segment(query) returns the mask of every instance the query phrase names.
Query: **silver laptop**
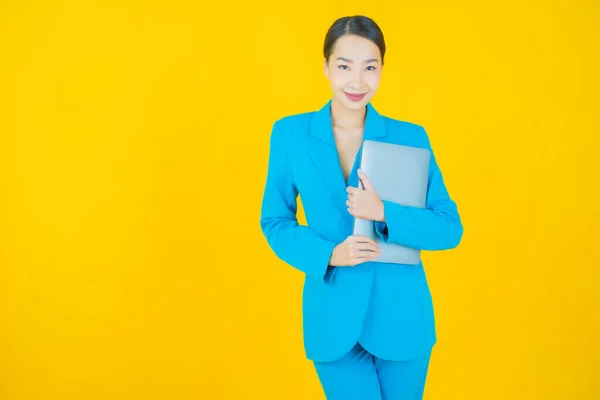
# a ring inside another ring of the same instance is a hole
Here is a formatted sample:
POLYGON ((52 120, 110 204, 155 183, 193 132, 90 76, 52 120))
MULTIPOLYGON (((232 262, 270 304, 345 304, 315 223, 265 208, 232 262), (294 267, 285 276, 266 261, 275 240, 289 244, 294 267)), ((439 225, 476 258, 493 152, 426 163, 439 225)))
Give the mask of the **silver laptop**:
MULTIPOLYGON (((402 205, 424 208, 426 203, 428 176, 431 152, 427 149, 376 141, 370 140, 364 140, 360 163, 360 167, 373 186, 380 199, 398 203, 402 205)), ((384 243, 376 232, 374 221, 355 218, 354 223, 354 234, 367 236, 373 239, 379 244, 381 251, 380 255, 371 261, 415 265, 419 263, 421 254, 419 249, 388 243, 384 243)), ((359 180, 359 188, 363 187, 359 180)))

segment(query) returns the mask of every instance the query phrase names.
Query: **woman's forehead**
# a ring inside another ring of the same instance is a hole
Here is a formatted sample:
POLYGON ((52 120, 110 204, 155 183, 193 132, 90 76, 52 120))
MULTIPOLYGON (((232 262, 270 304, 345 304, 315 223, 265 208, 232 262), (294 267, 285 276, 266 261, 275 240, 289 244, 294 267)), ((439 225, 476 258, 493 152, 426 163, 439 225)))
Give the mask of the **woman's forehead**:
POLYGON ((335 55, 335 58, 341 57, 354 62, 363 62, 374 58, 378 59, 380 58, 379 49, 376 44, 367 39, 354 35, 344 35, 337 40, 334 46, 332 55, 335 55))

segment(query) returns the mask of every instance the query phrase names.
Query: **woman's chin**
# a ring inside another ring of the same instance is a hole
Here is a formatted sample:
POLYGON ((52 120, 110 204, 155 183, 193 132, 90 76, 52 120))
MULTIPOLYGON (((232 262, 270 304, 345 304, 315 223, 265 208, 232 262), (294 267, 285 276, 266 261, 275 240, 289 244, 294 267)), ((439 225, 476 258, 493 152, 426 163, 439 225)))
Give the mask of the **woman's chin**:
POLYGON ((342 103, 343 104, 345 108, 355 111, 360 110, 364 108, 368 102, 368 98, 364 98, 359 101, 353 101, 346 98, 342 103))
POLYGON ((369 101, 371 100, 372 96, 366 96, 358 101, 354 101, 349 98, 343 93, 334 95, 334 100, 340 105, 346 109, 350 111, 360 111, 364 109, 369 101))

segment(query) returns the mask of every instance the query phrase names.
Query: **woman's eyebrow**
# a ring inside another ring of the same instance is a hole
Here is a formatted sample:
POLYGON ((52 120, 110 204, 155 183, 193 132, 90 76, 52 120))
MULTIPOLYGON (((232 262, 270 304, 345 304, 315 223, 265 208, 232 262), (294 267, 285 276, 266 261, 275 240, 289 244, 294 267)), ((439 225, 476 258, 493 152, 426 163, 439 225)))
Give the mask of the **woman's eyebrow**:
MULTIPOLYGON (((344 57, 338 57, 337 60, 341 60, 345 62, 352 63, 353 63, 353 61, 344 57)), ((378 62, 378 60, 376 59, 368 59, 363 62, 365 63, 378 62)))

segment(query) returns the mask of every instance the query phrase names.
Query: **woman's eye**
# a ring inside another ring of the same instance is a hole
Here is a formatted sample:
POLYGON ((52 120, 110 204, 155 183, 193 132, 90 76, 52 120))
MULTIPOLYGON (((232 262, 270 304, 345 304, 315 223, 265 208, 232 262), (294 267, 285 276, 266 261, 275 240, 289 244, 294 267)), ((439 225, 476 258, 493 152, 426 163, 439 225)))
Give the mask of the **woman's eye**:
POLYGON ((344 69, 348 68, 347 67, 346 65, 341 65, 337 68, 344 69))
POLYGON ((370 68, 372 68, 372 70, 373 70, 377 69, 373 66, 369 66, 368 65, 367 70, 370 68))

